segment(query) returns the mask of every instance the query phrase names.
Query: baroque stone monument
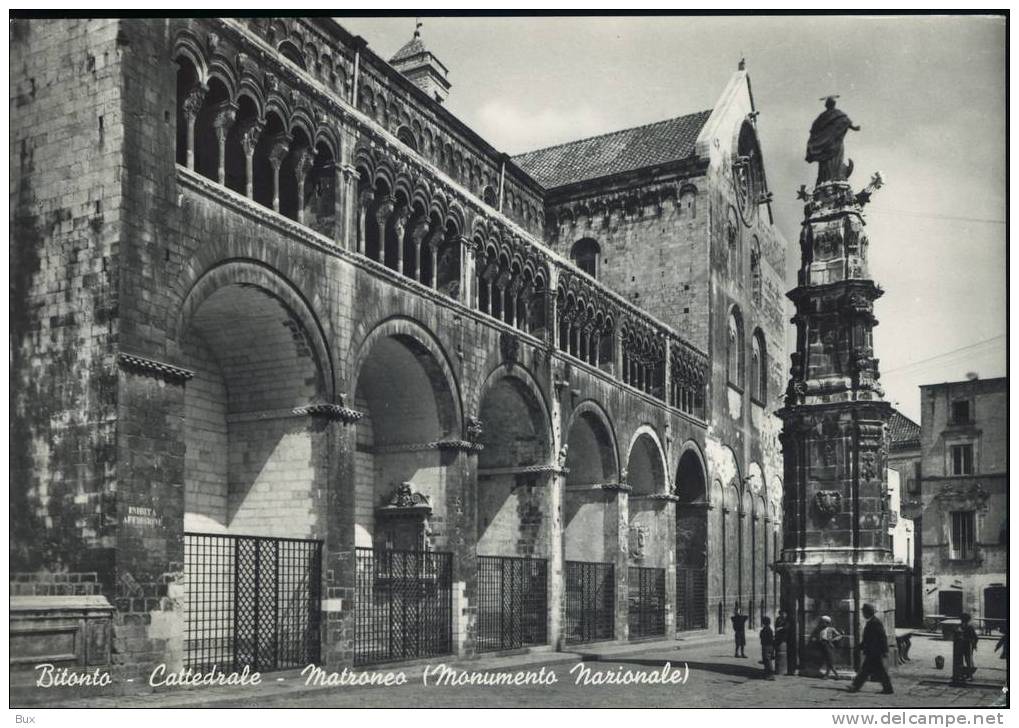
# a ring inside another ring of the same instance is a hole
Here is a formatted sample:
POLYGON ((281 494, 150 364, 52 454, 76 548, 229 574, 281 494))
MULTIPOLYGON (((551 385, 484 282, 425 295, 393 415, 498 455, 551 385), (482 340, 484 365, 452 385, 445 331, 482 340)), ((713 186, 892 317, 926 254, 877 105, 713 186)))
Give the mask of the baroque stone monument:
POLYGON ((879 384, 878 362, 873 352, 874 302, 884 292, 869 276, 863 207, 883 181, 877 173, 866 188, 855 195, 848 180, 853 164, 843 165, 843 140, 849 129, 858 130, 829 96, 825 110, 812 125, 806 160, 820 164, 817 182, 811 193, 801 186, 799 196, 805 203, 801 237, 801 263, 796 287, 787 294, 795 306, 796 344, 784 406, 777 414, 784 421, 781 437, 784 461, 784 537, 780 562, 782 603, 796 619, 796 637, 801 668, 809 670, 810 654, 804 649, 819 619, 826 614, 847 637, 838 647, 839 662, 850 663, 863 628, 862 604, 873 603, 894 644, 894 574, 886 470, 886 425, 892 411, 879 384))

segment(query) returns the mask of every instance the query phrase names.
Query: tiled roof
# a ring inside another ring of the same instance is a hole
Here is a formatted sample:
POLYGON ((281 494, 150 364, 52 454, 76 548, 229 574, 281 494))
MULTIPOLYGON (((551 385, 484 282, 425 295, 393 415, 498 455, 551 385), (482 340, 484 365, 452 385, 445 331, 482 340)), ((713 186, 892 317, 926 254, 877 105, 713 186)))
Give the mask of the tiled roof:
POLYGON ((897 410, 893 410, 889 423, 889 432, 890 444, 893 446, 903 446, 915 443, 919 445, 921 430, 920 425, 903 415, 897 410))
POLYGON ((397 52, 389 61, 391 64, 399 61, 419 54, 425 51, 425 47, 419 36, 417 34, 402 47, 397 52))
POLYGON ((524 153, 513 158, 515 163, 547 189, 693 157, 697 137, 712 111, 707 110, 650 124, 524 153))

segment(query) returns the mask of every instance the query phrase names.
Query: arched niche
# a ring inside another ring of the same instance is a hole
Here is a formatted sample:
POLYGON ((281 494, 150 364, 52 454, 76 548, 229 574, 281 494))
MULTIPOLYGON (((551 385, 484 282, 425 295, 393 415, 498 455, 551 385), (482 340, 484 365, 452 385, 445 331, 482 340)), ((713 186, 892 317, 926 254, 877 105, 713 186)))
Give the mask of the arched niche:
POLYGON ((549 550, 547 520, 552 517, 547 491, 551 472, 551 430, 548 412, 536 383, 522 367, 501 366, 491 374, 483 387, 477 412, 482 426, 481 442, 483 447, 478 457, 478 554, 494 556, 546 557, 549 550))
POLYGON ((596 403, 588 401, 581 404, 572 414, 567 432, 566 487, 564 522, 565 559, 572 561, 611 563, 618 548, 617 501, 614 488, 619 479, 615 439, 608 417, 596 403))
POLYGON ((355 455, 355 519, 357 544, 400 549, 442 549, 447 546, 445 529, 433 529, 433 524, 445 522, 447 497, 454 455, 441 443, 460 439, 461 427, 457 390, 444 352, 425 330, 409 320, 395 319, 382 323, 364 339, 354 365, 354 406, 365 414, 357 423, 355 455), (383 520, 390 512, 384 509, 404 483, 409 483, 413 493, 424 497, 430 510, 424 523, 383 520))
POLYGON ((316 332, 309 331, 299 314, 268 289, 235 281, 214 287, 196 286, 186 303, 178 340, 183 363, 196 373, 185 389, 185 530, 191 531, 304 538, 323 536, 322 512, 327 473, 326 444, 321 424, 299 410, 305 405, 329 401, 330 384, 313 341, 316 332))

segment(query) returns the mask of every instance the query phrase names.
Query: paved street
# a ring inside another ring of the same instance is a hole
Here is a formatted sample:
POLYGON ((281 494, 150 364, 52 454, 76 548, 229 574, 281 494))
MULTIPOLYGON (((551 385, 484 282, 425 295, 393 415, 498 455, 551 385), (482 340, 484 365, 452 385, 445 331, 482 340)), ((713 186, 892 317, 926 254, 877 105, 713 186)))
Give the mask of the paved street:
MULTIPOLYGON (((398 687, 330 687, 298 689, 304 680, 291 673, 281 685, 273 674, 265 677, 270 689, 233 691, 229 689, 197 690, 186 696, 176 693, 100 700, 112 707, 180 706, 182 696, 189 707, 700 707, 813 707, 836 708, 883 707, 898 708, 989 707, 1003 695, 999 687, 954 688, 947 685, 949 672, 934 669, 934 656, 942 654, 950 666, 950 643, 923 637, 914 639, 910 662, 891 673, 896 693, 890 696, 880 695, 878 684, 868 684, 860 694, 847 694, 848 678, 840 681, 782 676, 773 681, 763 680, 755 649, 748 650, 749 659, 733 659, 727 642, 673 643, 638 646, 591 648, 602 654, 584 659, 591 671, 657 673, 667 660, 680 669, 685 662, 691 672, 685 685, 577 685, 570 671, 578 661, 555 653, 503 659, 487 659, 480 665, 464 668, 498 673, 527 670, 537 673, 542 666, 556 673, 559 681, 553 685, 501 686, 424 686, 421 677, 422 667, 405 668, 409 683, 398 687), (625 649, 627 654, 610 654, 625 649), (512 663, 509 670, 499 668, 512 663)), ((1006 676, 1003 662, 991 653, 994 641, 982 640, 977 655, 977 682, 991 686, 1003 686, 1006 676)))

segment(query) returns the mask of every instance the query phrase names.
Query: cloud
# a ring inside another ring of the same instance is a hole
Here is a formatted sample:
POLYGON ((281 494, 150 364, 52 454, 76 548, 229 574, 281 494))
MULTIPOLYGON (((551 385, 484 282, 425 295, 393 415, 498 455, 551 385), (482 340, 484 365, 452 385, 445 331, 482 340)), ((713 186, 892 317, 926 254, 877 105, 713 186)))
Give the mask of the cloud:
POLYGON ((534 113, 499 98, 483 104, 478 110, 473 127, 484 138, 498 148, 514 154, 583 138, 614 130, 613 123, 599 110, 588 105, 574 107, 566 110, 547 107, 534 113))

